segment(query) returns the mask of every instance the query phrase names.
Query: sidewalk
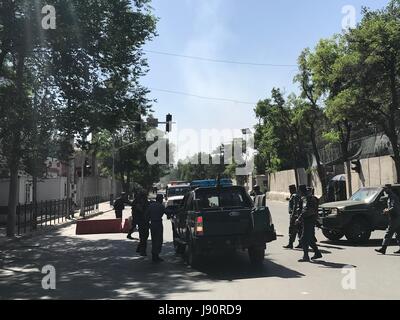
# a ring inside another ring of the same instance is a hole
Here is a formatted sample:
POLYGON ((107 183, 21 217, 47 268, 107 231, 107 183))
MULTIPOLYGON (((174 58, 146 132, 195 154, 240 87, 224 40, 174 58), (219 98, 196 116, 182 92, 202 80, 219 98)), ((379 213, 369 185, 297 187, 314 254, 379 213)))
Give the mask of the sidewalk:
MULTIPOLYGON (((79 211, 76 211, 73 220, 67 220, 61 223, 50 226, 48 226, 41 228, 39 227, 37 231, 21 235, 22 236, 17 236, 11 239, 6 237, 6 227, 0 227, 0 247, 9 243, 16 241, 21 241, 22 239, 26 239, 37 235, 41 235, 51 231, 55 229, 63 228, 70 225, 75 225, 77 220, 84 219, 79 216, 79 211)), ((113 208, 111 207, 109 202, 99 203, 99 208, 96 212, 90 213, 86 215, 85 219, 92 219, 107 213, 113 212, 113 208)))

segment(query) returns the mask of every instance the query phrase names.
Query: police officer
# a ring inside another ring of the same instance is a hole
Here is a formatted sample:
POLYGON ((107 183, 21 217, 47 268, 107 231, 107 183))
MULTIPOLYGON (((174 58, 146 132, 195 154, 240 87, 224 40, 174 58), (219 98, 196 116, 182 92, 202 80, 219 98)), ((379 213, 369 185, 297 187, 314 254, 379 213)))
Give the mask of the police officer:
POLYGON ((310 259, 315 260, 323 257, 316 243, 315 232, 315 227, 318 216, 318 206, 319 202, 317 198, 304 186, 300 186, 299 189, 300 196, 302 197, 302 202, 303 204, 301 212, 298 219, 297 218, 297 223, 301 223, 303 228, 302 235, 302 239, 303 250, 304 254, 302 259, 299 260, 299 262, 310 262, 309 253, 309 247, 313 248, 315 255, 310 259))
MULTIPOLYGON (((283 248, 287 249, 293 249, 293 245, 295 241, 297 236, 299 237, 299 241, 300 241, 301 234, 301 230, 300 225, 296 223, 297 220, 299 216, 299 211, 301 204, 301 197, 298 195, 296 186, 294 185, 290 185, 289 188, 290 196, 291 194, 289 201, 289 207, 288 209, 290 217, 289 234, 289 244, 283 248)), ((295 248, 301 248, 301 242, 298 243, 300 244, 295 248)))
MULTIPOLYGON (((389 225, 384 238, 383 244, 381 249, 376 249, 375 251, 384 255, 386 254, 387 247, 389 246, 391 241, 394 234, 396 234, 396 239, 400 247, 400 200, 398 196, 392 191, 390 185, 386 185, 384 188, 385 193, 388 195, 388 206, 383 213, 388 215, 389 221, 389 225)), ((400 254, 400 250, 394 253, 396 254, 400 254)))
POLYGON ((122 193, 121 196, 120 196, 115 200, 113 205, 115 212, 116 219, 122 219, 123 211, 125 208, 125 193, 122 193))
POLYGON ((148 208, 147 211, 150 221, 150 226, 152 242, 152 258, 153 262, 161 262, 164 260, 159 257, 159 255, 161 252, 163 241, 163 225, 162 220, 163 216, 166 212, 165 208, 163 204, 163 194, 157 194, 156 201, 151 203, 148 208))
MULTIPOLYGON (((149 235, 149 230, 150 226, 148 214, 147 210, 149 206, 149 204, 146 193, 140 192, 132 205, 133 218, 136 224, 137 222, 139 234, 139 243, 136 252, 143 256, 147 256, 147 242, 149 235)), ((134 222, 132 228, 128 236, 132 234, 134 227, 134 222)), ((132 238, 127 237, 130 239, 132 238)))

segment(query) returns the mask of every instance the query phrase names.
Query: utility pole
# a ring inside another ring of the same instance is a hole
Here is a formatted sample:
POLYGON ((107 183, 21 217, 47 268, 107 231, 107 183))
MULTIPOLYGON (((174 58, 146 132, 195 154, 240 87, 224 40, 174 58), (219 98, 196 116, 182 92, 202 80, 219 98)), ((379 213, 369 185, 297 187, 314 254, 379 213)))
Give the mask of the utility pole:
POLYGON ((80 216, 83 217, 84 217, 85 213, 84 202, 84 193, 85 195, 84 188, 84 175, 85 159, 86 157, 85 152, 82 147, 81 160, 81 171, 80 190, 80 216))
POLYGON ((111 189, 112 194, 111 201, 113 204, 115 197, 115 137, 116 136, 112 135, 112 184, 111 189))

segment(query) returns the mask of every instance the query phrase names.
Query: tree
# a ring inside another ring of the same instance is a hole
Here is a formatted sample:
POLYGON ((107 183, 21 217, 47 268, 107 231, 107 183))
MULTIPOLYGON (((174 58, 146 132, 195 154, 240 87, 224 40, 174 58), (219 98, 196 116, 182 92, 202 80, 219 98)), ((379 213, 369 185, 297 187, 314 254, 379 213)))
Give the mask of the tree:
POLYGON ((7 156, 10 172, 10 190, 8 228, 7 234, 12 237, 14 233, 18 172, 22 158, 26 151, 28 128, 24 127, 31 121, 32 100, 30 92, 32 88, 31 75, 43 65, 48 69, 51 86, 50 92, 53 96, 53 102, 57 104, 56 128, 69 141, 76 136, 82 150, 88 150, 90 146, 87 140, 88 136, 103 128, 114 130, 123 125, 122 121, 132 119, 140 108, 149 108, 146 97, 147 89, 140 86, 139 79, 148 70, 141 48, 143 44, 154 36, 156 20, 150 12, 149 0, 88 1, 68 0, 54 0, 53 4, 57 13, 57 26, 55 30, 43 30, 41 24, 41 8, 47 3, 40 1, 5 0, 1 2, 0 19, 0 110, 5 116, 1 123, 2 153, 7 156))
POLYGON ((300 123, 295 121, 296 107, 295 101, 297 97, 290 95, 286 101, 280 90, 274 88, 271 93, 271 98, 260 101, 255 108, 256 115, 260 122, 256 127, 256 147, 259 151, 262 157, 268 159, 268 170, 273 171, 295 169, 306 166, 307 160, 305 152, 305 146, 304 133, 300 123))
POLYGON ((312 64, 313 55, 309 49, 305 49, 298 58, 299 72, 295 78, 295 82, 299 83, 301 92, 301 98, 304 101, 299 101, 298 106, 297 119, 297 123, 307 130, 312 149, 319 178, 321 182, 323 197, 325 197, 327 190, 327 180, 326 171, 321 159, 319 151, 321 140, 321 133, 325 125, 325 119, 322 107, 320 106, 321 98, 323 93, 316 83, 314 77, 313 77, 312 64))
POLYGON ((353 85, 346 91, 341 92, 341 96, 357 100, 357 110, 363 114, 363 118, 367 122, 373 123, 377 127, 383 130, 391 142, 397 175, 397 182, 400 182, 400 153, 399 138, 400 104, 400 0, 392 0, 384 10, 371 11, 365 8, 362 20, 357 27, 345 35, 351 54, 348 58, 349 65, 355 72, 346 74, 353 85))

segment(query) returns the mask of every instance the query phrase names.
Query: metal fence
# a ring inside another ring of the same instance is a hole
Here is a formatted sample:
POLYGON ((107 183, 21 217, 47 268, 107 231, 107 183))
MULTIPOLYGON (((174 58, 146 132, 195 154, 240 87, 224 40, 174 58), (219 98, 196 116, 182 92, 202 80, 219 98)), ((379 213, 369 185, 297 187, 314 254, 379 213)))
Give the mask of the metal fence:
MULTIPOLYGON (((64 200, 54 200, 38 202, 36 205, 32 203, 20 205, 17 206, 16 216, 17 234, 20 235, 28 233, 36 230, 39 228, 44 228, 48 226, 56 225, 64 222, 73 217, 77 209, 72 200, 73 199, 66 199, 64 200)), ((84 212, 83 216, 84 218, 98 212, 99 210, 99 204, 102 202, 103 198, 99 196, 93 196, 84 198, 84 212)))
POLYGON ((58 200, 42 201, 35 204, 31 203, 17 206, 16 215, 17 231, 18 235, 24 234, 35 230, 39 227, 43 228, 44 227, 58 224, 65 221, 74 213, 74 209, 72 199, 66 199, 64 200, 58 200))

